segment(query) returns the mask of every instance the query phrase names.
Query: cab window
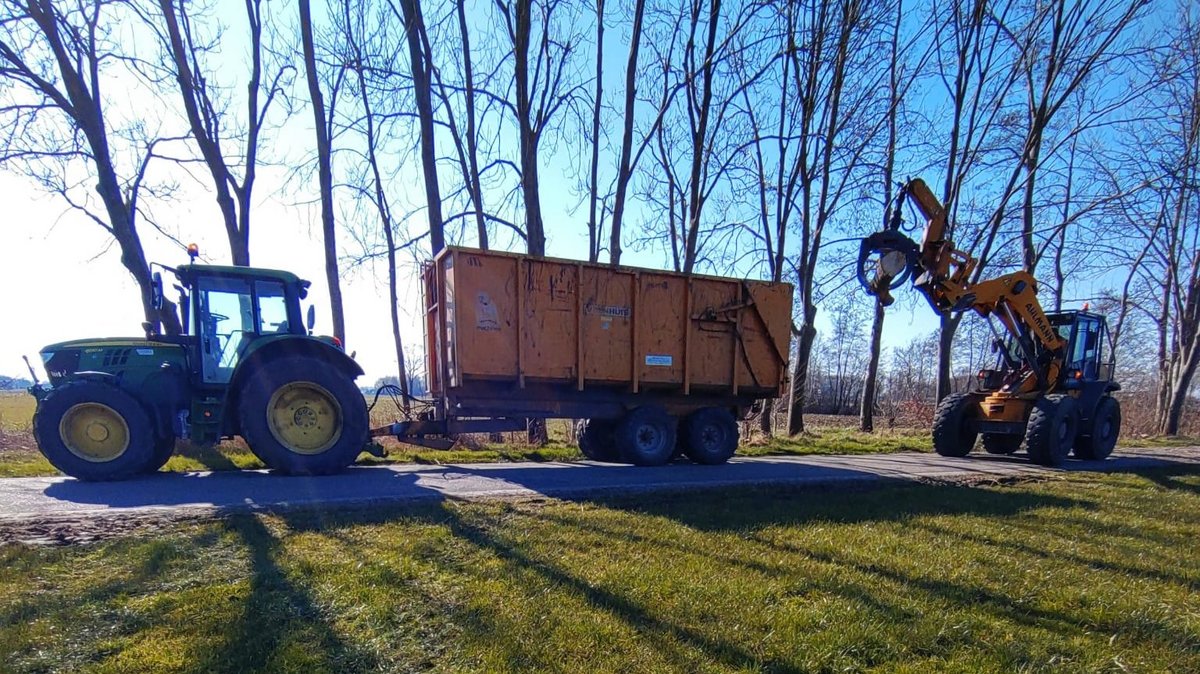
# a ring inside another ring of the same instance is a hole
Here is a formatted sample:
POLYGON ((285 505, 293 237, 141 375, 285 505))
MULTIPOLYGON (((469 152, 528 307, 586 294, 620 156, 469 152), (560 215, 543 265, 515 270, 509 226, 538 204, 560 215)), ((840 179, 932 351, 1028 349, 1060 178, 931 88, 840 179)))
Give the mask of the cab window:
POLYGON ((290 331, 287 310, 285 287, 281 282, 259 281, 255 285, 259 311, 258 324, 258 334, 267 334, 286 333, 290 331))
POLYGON ((236 366, 241 354, 241 347, 255 328, 255 321, 250 283, 244 280, 215 277, 202 280, 197 293, 198 312, 193 323, 193 330, 200 338, 200 343, 204 380, 210 382, 227 382, 236 366))

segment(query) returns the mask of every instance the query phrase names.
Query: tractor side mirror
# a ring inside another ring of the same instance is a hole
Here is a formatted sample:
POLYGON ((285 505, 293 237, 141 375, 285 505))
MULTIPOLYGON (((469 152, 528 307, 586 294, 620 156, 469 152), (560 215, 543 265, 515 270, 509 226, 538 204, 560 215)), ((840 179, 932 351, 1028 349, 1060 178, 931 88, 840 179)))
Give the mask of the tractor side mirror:
POLYGON ((315 326, 315 322, 316 318, 314 305, 309 305, 307 310, 306 321, 306 325, 307 331, 311 334, 315 326))
POLYGON ((164 304, 164 297, 162 277, 160 272, 154 272, 152 276, 152 300, 153 308, 157 311, 162 311, 164 304))

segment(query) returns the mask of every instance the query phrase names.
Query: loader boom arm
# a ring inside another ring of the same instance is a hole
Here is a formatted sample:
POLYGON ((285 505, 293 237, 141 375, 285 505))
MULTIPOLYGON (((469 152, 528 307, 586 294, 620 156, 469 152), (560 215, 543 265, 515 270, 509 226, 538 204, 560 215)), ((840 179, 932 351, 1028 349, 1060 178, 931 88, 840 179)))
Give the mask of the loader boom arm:
POLYGON ((1052 326, 1036 295, 1037 282, 1029 272, 1019 271, 976 282, 970 280, 979 263, 972 255, 957 248, 947 236, 947 211, 924 181, 918 178, 902 185, 894 206, 897 214, 906 200, 912 203, 927 221, 919 246, 899 232, 900 218, 896 216, 885 230, 864 240, 860 251, 859 276, 869 294, 878 295, 885 305, 892 303, 888 291, 910 276, 914 277, 913 284, 939 313, 972 310, 987 319, 996 318, 1018 344, 1027 371, 1016 390, 1021 393, 1050 390, 1054 386, 1063 362, 1066 342, 1052 326), (866 269, 872 255, 877 256, 873 270, 866 269), (867 280, 867 271, 874 271, 874 278, 867 280))

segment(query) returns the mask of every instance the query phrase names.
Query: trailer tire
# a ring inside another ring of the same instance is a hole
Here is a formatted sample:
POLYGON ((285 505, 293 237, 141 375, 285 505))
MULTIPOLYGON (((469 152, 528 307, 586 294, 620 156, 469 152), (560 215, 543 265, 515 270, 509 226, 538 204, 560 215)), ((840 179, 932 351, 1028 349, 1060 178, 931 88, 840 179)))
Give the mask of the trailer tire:
POLYGON ((972 451, 978 433, 970 428, 971 408, 974 403, 970 395, 966 393, 955 393, 944 398, 936 408, 932 435, 934 449, 938 455, 950 457, 964 457, 972 451))
POLYGON ((657 466, 666 464, 674 453, 676 442, 677 420, 659 406, 641 406, 627 413, 617 424, 614 431, 614 440, 621 456, 626 462, 641 466, 657 466))
POLYGON ((578 427, 578 446, 585 457, 591 460, 606 462, 616 462, 619 458, 619 452, 615 449, 613 440, 614 426, 612 421, 597 419, 586 419, 580 421, 578 427))
POLYGON ((1121 414, 1119 402, 1110 396, 1104 395, 1098 402, 1086 435, 1082 433, 1075 439, 1074 454, 1076 458, 1087 460, 1104 460, 1112 453, 1119 435, 1121 424, 1121 414))
POLYGON ((999 455, 1010 455, 1016 452, 1020 448, 1023 438, 1021 435, 997 433, 984 433, 981 437, 981 442, 984 449, 988 454, 999 455))
POLYGON ((241 391, 239 410, 242 435, 253 452, 270 468, 281 473, 295 475, 321 475, 339 472, 352 463, 366 445, 369 425, 365 399, 349 377, 326 362, 301 355, 268 361, 246 379, 246 387, 241 391))
POLYGON ((1053 467, 1061 466, 1065 461, 1076 439, 1079 420, 1077 404, 1074 398, 1064 395, 1046 395, 1036 401, 1028 422, 1025 443, 1030 459, 1037 464, 1053 467))
POLYGON ((723 408, 711 407, 698 410, 689 415, 684 422, 681 435, 685 454, 694 462, 709 465, 716 465, 724 463, 735 454, 739 440, 739 425, 730 411, 723 408))
POLYGON ((105 382, 81 379, 55 387, 38 403, 33 420, 33 433, 41 452, 54 467, 70 476, 83 481, 111 481, 124 479, 137 474, 152 460, 154 448, 154 430, 149 416, 140 403, 129 393, 105 382))

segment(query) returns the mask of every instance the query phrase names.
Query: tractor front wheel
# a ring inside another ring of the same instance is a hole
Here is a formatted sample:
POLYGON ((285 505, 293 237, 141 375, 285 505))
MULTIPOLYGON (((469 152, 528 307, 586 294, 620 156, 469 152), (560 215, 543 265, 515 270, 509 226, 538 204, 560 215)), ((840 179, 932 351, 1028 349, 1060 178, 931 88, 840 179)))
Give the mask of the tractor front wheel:
POLYGON ((977 431, 973 429, 971 424, 974 414, 975 402, 968 393, 956 393, 948 396, 941 401, 936 409, 933 427, 933 447, 940 456, 955 457, 965 457, 973 449, 977 436, 977 431))
POLYGON ((40 401, 34 416, 33 427, 35 438, 43 454, 52 465, 69 476, 88 481, 107 481, 124 479, 141 472, 153 459, 154 431, 148 414, 139 402, 123 390, 104 382, 84 379, 70 382, 54 388, 40 401))
POLYGON ((364 397, 349 378, 323 361, 305 357, 289 357, 268 362, 250 377, 240 396, 239 411, 242 435, 253 452, 270 468, 284 474, 317 475, 339 472, 354 461, 365 446, 368 435, 368 416, 364 397))
POLYGON ((1079 420, 1077 403, 1074 398, 1064 395, 1048 395, 1037 400, 1031 413, 1027 427, 1025 444, 1031 461, 1046 466, 1057 467, 1064 463, 1075 442, 1079 420))

